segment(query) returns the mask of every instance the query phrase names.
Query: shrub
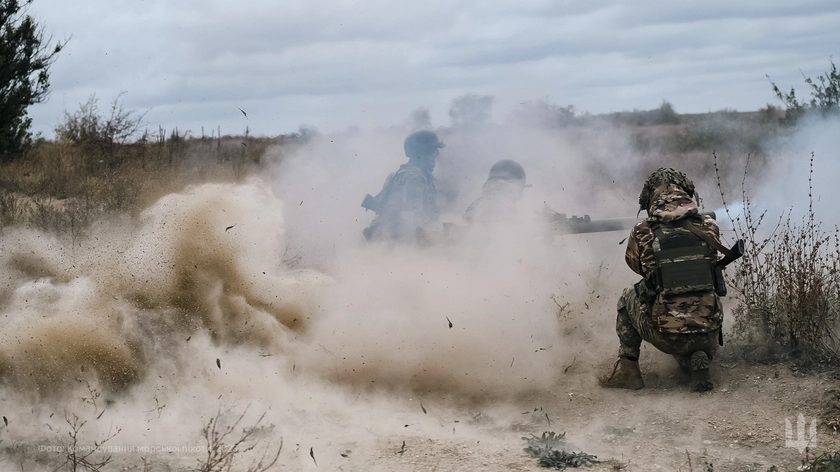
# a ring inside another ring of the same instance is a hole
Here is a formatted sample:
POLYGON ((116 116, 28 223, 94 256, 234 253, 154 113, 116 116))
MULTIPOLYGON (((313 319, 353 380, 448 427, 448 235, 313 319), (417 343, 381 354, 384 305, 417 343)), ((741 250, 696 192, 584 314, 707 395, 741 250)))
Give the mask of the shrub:
MULTIPOLYGON (((746 240, 746 251, 744 257, 738 261, 733 286, 738 305, 734 311, 735 322, 733 333, 737 340, 765 359, 779 353, 790 354, 800 363, 809 364, 825 361, 836 361, 840 356, 840 341, 837 336, 837 329, 840 322, 840 229, 826 231, 816 219, 812 200, 807 214, 798 223, 783 215, 768 236, 764 228, 766 212, 756 215, 742 181, 744 213, 732 219, 738 237, 746 240)), ((812 194, 811 180, 809 176, 809 198, 812 194)), ((813 155, 809 168, 813 176, 813 155)))
POLYGON ((607 119, 616 124, 639 126, 672 125, 680 124, 681 120, 670 102, 664 100, 658 108, 650 110, 635 110, 628 112, 618 112, 607 115, 607 119))
POLYGON ((83 152, 91 158, 85 163, 89 166, 95 166, 93 162, 103 161, 108 167, 113 167, 119 164, 118 152, 136 136, 142 125, 143 114, 138 115, 133 111, 125 111, 121 98, 126 92, 120 92, 111 104, 109 115, 103 117, 98 108, 98 100, 94 93, 86 103, 81 104, 79 110, 72 114, 65 112, 65 121, 58 125, 55 130, 58 141, 71 144, 81 148, 83 152))
POLYGON ((826 73, 817 77, 817 81, 803 75, 804 80, 810 86, 811 98, 808 102, 800 102, 796 97, 794 87, 787 93, 782 92, 776 84, 771 80, 771 84, 775 94, 787 108, 785 122, 792 125, 803 116, 810 113, 819 113, 824 115, 840 113, 840 76, 832 59, 830 59, 830 70, 826 73))
POLYGON ((554 128, 559 128, 573 124, 577 121, 575 115, 575 107, 571 105, 565 106, 558 106, 551 103, 546 100, 539 100, 520 103, 519 106, 512 111, 510 116, 515 122, 523 125, 549 129, 554 128))

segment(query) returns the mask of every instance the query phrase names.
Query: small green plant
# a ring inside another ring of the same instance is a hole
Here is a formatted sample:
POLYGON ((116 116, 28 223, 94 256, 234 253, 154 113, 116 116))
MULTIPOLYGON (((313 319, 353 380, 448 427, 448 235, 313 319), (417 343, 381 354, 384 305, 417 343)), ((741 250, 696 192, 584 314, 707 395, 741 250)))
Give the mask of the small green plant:
POLYGON ((811 472, 835 472, 840 471, 840 452, 829 452, 818 457, 810 463, 804 466, 803 470, 811 472))

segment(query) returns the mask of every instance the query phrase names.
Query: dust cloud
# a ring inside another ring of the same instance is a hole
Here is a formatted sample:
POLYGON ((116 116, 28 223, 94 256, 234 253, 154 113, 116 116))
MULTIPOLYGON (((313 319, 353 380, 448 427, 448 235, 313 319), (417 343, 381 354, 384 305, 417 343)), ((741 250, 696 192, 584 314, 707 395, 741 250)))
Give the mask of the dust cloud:
POLYGON ((435 171, 443 221, 464 226, 463 212, 478 196, 494 161, 513 158, 524 166, 530 185, 520 203, 517 221, 502 227, 472 229, 461 242, 421 248, 366 243, 361 233, 374 217, 359 206, 364 193, 377 194, 386 176, 404 162, 401 142, 412 129, 406 126, 370 133, 356 131, 309 140, 284 159, 271 173, 275 192, 287 204, 288 252, 300 266, 316 268, 336 278, 318 307, 309 353, 298 363, 330 380, 360 388, 408 388, 416 392, 436 391, 464 400, 511 398, 534 390, 545 391, 556 381, 555 373, 577 357, 612 355, 611 334, 592 327, 613 314, 616 295, 633 275, 613 270, 623 261, 622 232, 559 237, 548 235, 542 211, 546 205, 569 216, 634 217, 636 210, 635 197, 621 194, 621 173, 633 164, 628 137, 617 131, 607 133, 609 139, 596 140, 594 131, 580 128, 562 132, 529 128, 510 121, 502 125, 486 121, 486 113, 459 110, 457 125, 437 130, 446 145, 438 158, 435 171), (465 122, 471 115, 482 118, 465 122))
MULTIPOLYGON (((510 115, 500 124, 492 122, 485 111, 470 110, 469 100, 461 102, 454 126, 436 128, 445 144, 436 169, 443 221, 463 225, 462 212, 479 194, 493 162, 511 158, 523 164, 530 183, 513 224, 471 228, 461 240, 421 247, 365 242, 361 232, 374 216, 359 206, 365 193, 377 194, 386 176, 404 162, 401 142, 418 122, 429 126, 428 112, 415 111, 406 123, 389 129, 313 135, 291 147, 269 150, 264 160, 271 163, 263 174, 238 184, 204 184, 162 198, 137 217, 98 222, 89 235, 72 246, 47 234, 11 229, 0 235, 0 389, 0 408, 10 423, 1 434, 10 444, 64 444, 74 415, 87 422, 84 432, 90 444, 121 430, 108 444, 129 445, 203 444, 201 428, 215 418, 229 425, 243 411, 243 424, 253 425, 265 411, 263 446, 285 444, 281 463, 293 468, 340 465, 339 449, 376 458, 384 438, 410 433, 438 440, 456 435, 464 441, 481 438, 486 446, 501 445, 504 435, 487 435, 485 417, 498 433, 524 421, 520 407, 567 391, 590 392, 590 378, 615 357, 614 307, 621 290, 636 280, 623 261, 625 231, 559 236, 548 234, 542 211, 546 205, 565 214, 599 218, 636 216, 638 187, 644 175, 665 163, 637 155, 627 130, 589 127, 541 128, 510 115)), ((12 461, 60 461, 60 454, 23 449, 7 453, 12 461)), ((705 194, 715 195, 714 175, 691 175, 705 194)), ((202 453, 168 457, 174 467, 193 465, 202 453)), ((539 412, 524 418, 542 421, 539 412)), ((479 106, 493 104, 477 96, 479 106)))

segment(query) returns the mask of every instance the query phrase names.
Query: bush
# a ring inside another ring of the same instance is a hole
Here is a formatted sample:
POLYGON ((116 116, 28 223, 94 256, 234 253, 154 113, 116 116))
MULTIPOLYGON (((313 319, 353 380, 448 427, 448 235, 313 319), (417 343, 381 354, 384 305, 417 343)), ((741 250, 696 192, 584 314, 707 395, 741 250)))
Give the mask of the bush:
POLYGON ((65 119, 63 123, 57 126, 55 130, 58 141, 81 147, 86 154, 111 167, 119 164, 119 157, 117 151, 121 149, 135 137, 141 127, 144 114, 136 115, 134 111, 126 111, 121 100, 125 92, 120 92, 111 104, 109 116, 102 116, 98 108, 98 100, 94 93, 73 115, 65 111, 65 119))
MULTIPOLYGON (((746 251, 744 257, 738 261, 733 285, 738 305, 734 311, 735 323, 733 330, 737 341, 748 347, 761 358, 771 358, 776 354, 789 354, 799 362, 807 365, 825 361, 836 361, 840 356, 840 341, 837 336, 837 329, 840 324, 840 229, 825 231, 817 220, 811 204, 807 215, 798 223, 792 221, 790 216, 781 216, 774 230, 768 236, 762 227, 767 213, 755 214, 743 185, 744 213, 733 219, 737 235, 746 241, 746 251)), ((811 175, 813 175, 813 155, 811 161, 811 175)), ((809 197, 812 190, 809 177, 809 197)))
POLYGON ((653 127, 640 126, 633 129, 634 144, 638 151, 644 153, 658 153, 668 156, 699 152, 706 156, 713 151, 736 154, 764 155, 765 147, 771 137, 778 133, 777 118, 772 118, 776 112, 773 107, 757 112, 739 112, 727 109, 696 115, 680 115, 680 124, 675 126, 653 127))
POLYGON ((616 124, 639 126, 674 125, 681 123, 679 116, 675 111, 671 103, 664 100, 658 108, 650 110, 634 110, 630 112, 618 112, 607 115, 608 120, 616 124))
POLYGON ((569 105, 564 107, 555 105, 545 100, 539 100, 520 103, 518 107, 512 111, 510 116, 516 123, 528 126, 551 129, 558 128, 570 125, 576 123, 575 110, 575 106, 569 105))
POLYGON ((800 102, 796 97, 794 87, 787 93, 782 92, 776 84, 771 80, 774 93, 783 103, 788 110, 784 121, 789 124, 793 124, 806 114, 817 113, 824 115, 840 113, 840 76, 832 59, 830 59, 830 70, 824 75, 817 76, 817 83, 809 77, 802 76, 811 89, 811 99, 807 102, 800 102))

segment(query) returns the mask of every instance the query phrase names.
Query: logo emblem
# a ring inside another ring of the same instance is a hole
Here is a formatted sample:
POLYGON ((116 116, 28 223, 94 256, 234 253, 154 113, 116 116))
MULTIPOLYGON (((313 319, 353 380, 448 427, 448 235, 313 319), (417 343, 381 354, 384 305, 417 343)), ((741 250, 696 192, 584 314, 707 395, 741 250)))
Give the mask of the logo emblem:
POLYGON ((798 449, 800 453, 804 452, 806 448, 811 448, 817 446, 817 420, 816 418, 811 421, 807 438, 805 429, 806 425, 805 417, 800 413, 797 418, 797 427, 796 436, 794 439, 793 429, 790 420, 785 419, 785 447, 794 448, 798 449))

